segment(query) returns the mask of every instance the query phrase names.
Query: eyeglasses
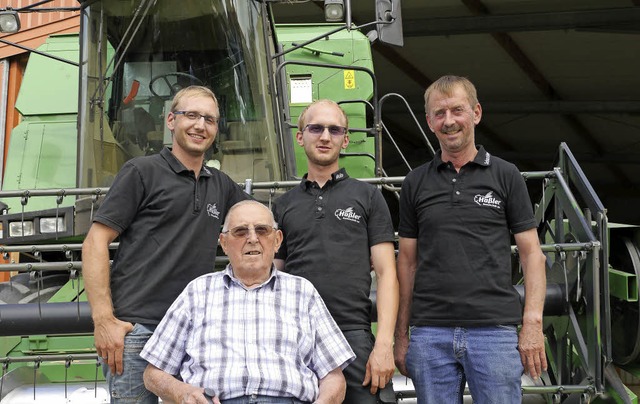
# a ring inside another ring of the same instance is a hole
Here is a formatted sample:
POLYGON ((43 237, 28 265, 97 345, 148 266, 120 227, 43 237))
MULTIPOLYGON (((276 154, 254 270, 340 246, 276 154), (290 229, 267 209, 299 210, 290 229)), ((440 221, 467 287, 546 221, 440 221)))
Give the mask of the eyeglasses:
POLYGON ((263 224, 258 224, 252 228, 245 226, 238 226, 228 230, 221 232, 224 234, 229 234, 234 237, 239 238, 248 238, 250 234, 251 230, 253 230, 257 237, 267 237, 271 235, 276 229, 275 227, 263 224))
POLYGON ((344 127, 335 125, 330 125, 326 126, 318 124, 307 124, 303 129, 303 131, 307 129, 310 134, 317 136, 321 135, 327 128, 331 136, 341 136, 346 134, 348 128, 344 127))
POLYGON ((204 118, 205 123, 209 124, 210 125, 214 125, 218 123, 218 118, 213 116, 207 115, 203 115, 195 111, 174 111, 173 113, 176 115, 183 115, 192 121, 196 121, 200 119, 200 118, 204 118))

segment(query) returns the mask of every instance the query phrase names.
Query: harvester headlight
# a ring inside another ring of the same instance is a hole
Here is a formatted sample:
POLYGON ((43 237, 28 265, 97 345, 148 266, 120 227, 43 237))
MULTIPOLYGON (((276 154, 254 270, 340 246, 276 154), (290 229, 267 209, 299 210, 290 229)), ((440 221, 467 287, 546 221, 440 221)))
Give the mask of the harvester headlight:
POLYGON ((17 33, 20 29, 20 22, 18 14, 15 10, 8 9, 0 11, 0 33, 17 33))
POLYGON ((47 218, 40 218, 40 234, 47 233, 57 233, 66 231, 66 227, 64 221, 62 217, 51 217, 47 218))
POLYGON ((343 0, 324 0, 324 4, 325 20, 328 22, 335 22, 342 21, 344 17, 344 4, 343 0))
POLYGON ((21 237, 30 236, 34 235, 34 225, 33 221, 18 221, 9 223, 9 237, 21 237))

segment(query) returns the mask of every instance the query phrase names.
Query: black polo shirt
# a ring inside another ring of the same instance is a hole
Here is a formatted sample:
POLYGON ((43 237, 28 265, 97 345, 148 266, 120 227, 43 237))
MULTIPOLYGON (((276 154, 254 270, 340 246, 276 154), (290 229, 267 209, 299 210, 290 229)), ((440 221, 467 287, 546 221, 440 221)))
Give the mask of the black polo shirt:
POLYGON ((371 279, 370 247, 383 242, 392 242, 394 238, 392 223, 388 208, 380 191, 374 186, 348 177, 346 170, 342 169, 331 175, 333 176, 321 189, 316 182, 308 181, 305 176, 301 183, 276 200, 273 206, 274 216, 284 234, 284 241, 275 257, 285 259, 285 271, 307 278, 316 287, 336 322, 342 330, 370 329, 371 302, 369 298, 371 279))
POLYGON ((523 179, 518 169, 512 164, 489 154, 480 146, 476 157, 457 172, 451 163, 443 163, 440 151, 432 161, 417 168, 406 177, 401 190, 399 233, 401 237, 417 239, 418 261, 413 294, 411 325, 422 326, 476 326, 521 323, 522 311, 517 292, 512 286, 511 261, 511 235, 536 227, 531 202, 523 179))
POLYGON ((228 210, 234 203, 249 198, 236 183, 225 174, 215 169, 203 166, 197 181, 193 171, 186 169, 175 157, 168 148, 164 148, 159 154, 131 159, 122 167, 93 220, 119 231, 120 246, 115 254, 111 271, 111 293, 116 317, 122 320, 147 324, 158 324, 170 305, 189 282, 197 277, 213 270, 219 232, 228 210))

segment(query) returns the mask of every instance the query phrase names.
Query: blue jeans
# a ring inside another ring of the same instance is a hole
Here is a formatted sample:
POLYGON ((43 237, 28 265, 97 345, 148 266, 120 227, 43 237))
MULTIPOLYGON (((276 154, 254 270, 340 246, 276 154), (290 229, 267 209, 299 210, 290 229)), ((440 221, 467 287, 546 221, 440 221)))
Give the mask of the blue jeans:
POLYGON ((307 404, 307 403, 294 398, 276 397, 271 396, 259 395, 253 394, 255 395, 247 395, 226 400, 221 400, 221 404, 307 404))
POLYGON ((126 403, 145 404, 157 404, 159 398, 145 388, 143 380, 143 373, 147 365, 147 361, 143 359, 139 355, 147 341, 153 333, 152 329, 141 324, 135 324, 131 332, 126 335, 124 342, 123 365, 123 373, 120 375, 116 374, 112 375, 107 364, 103 363, 103 373, 109 387, 111 398, 111 404, 122 404, 126 403))
POLYGON ((524 371, 517 346, 518 342, 516 326, 458 327, 429 327, 411 327, 410 343, 406 358, 407 369, 416 389, 418 404, 462 403, 465 384, 467 382, 475 404, 499 404, 522 403, 521 385, 521 376, 524 371))

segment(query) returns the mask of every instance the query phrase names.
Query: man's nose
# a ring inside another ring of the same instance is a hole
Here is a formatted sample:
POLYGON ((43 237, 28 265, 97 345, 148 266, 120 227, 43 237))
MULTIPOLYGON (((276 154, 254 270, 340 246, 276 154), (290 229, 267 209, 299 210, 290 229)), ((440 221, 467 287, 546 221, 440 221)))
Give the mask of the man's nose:
POLYGON ((451 111, 447 110, 445 113, 444 124, 446 125, 450 125, 455 123, 455 120, 453 119, 453 115, 451 111))
POLYGON ((205 117, 201 115, 195 120, 194 126, 198 128, 204 128, 205 126, 205 117))
POLYGON ((248 231, 247 236, 247 240, 250 242, 257 242, 259 238, 256 232, 255 228, 249 228, 248 231))
POLYGON ((328 127, 324 127, 323 130, 320 135, 320 139, 326 141, 330 141, 331 139, 331 135, 328 127))

